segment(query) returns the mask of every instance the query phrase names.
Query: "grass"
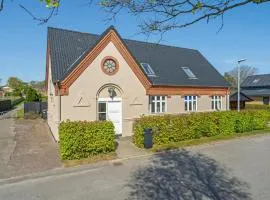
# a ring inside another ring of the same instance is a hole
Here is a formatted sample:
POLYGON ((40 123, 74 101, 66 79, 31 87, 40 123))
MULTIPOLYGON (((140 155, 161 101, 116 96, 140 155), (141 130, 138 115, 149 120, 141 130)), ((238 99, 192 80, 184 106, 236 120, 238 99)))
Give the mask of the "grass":
POLYGON ((24 118, 24 109, 22 108, 23 109, 19 109, 17 112, 17 118, 22 119, 24 118))
POLYGON ((255 136, 261 134, 270 134, 270 128, 268 128, 268 129, 252 131, 253 132, 237 133, 236 133, 232 135, 219 135, 211 137, 205 137, 203 138, 190 140, 173 143, 161 145, 154 145, 151 151, 155 152, 159 152, 161 151, 175 149, 184 147, 193 146, 210 143, 220 141, 229 140, 237 138, 251 136, 255 136))
POLYGON ((64 167, 73 167, 81 165, 90 164, 97 163, 95 162, 103 161, 112 160, 117 158, 117 156, 115 152, 111 152, 111 153, 104 154, 100 154, 95 156, 92 156, 88 158, 86 158, 75 160, 62 160, 64 167))

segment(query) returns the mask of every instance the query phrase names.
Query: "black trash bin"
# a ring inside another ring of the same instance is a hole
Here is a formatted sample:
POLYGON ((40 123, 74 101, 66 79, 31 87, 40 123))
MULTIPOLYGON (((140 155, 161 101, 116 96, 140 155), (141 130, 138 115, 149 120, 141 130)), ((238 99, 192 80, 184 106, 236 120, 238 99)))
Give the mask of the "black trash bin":
POLYGON ((144 129, 144 147, 147 149, 149 149, 153 147, 153 136, 152 129, 148 128, 146 129, 144 129))

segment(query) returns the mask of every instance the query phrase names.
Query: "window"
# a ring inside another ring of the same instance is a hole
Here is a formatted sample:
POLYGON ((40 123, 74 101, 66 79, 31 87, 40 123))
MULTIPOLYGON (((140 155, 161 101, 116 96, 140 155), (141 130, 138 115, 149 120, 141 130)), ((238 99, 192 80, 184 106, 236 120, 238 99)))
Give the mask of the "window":
POLYGON ((141 65, 143 69, 146 74, 146 75, 151 76, 156 76, 155 73, 151 67, 148 63, 141 63, 141 65))
POLYGON ((163 113, 167 111, 167 97, 165 96, 151 96, 149 97, 150 101, 149 103, 150 105, 150 112, 153 113, 163 113))
POLYGON ((185 96, 185 101, 184 99, 185 107, 185 111, 197 111, 197 96, 185 96))
POLYGON ((182 67, 183 70, 190 79, 197 79, 197 78, 194 73, 193 73, 189 67, 182 67))
POLYGON ((105 121, 107 118, 107 106, 106 102, 98 102, 98 120, 103 121, 105 121))
POLYGON ((254 79, 253 82, 255 84, 259 82, 261 80, 259 79, 254 79))
POLYGON ((221 110, 222 104, 221 103, 222 97, 220 96, 212 96, 211 106, 212 110, 221 110))
POLYGON ((117 60, 115 58, 111 57, 107 56, 109 57, 106 57, 102 60, 101 65, 102 70, 105 74, 110 75, 114 75, 119 69, 119 64, 117 60))

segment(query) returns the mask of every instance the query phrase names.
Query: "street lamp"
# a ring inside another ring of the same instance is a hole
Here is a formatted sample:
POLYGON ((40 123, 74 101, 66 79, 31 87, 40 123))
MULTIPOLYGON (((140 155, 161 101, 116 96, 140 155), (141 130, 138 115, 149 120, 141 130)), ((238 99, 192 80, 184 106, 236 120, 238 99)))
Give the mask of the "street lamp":
POLYGON ((240 64, 248 59, 241 59, 237 61, 238 65, 238 92, 237 105, 237 109, 239 113, 240 111, 240 64))

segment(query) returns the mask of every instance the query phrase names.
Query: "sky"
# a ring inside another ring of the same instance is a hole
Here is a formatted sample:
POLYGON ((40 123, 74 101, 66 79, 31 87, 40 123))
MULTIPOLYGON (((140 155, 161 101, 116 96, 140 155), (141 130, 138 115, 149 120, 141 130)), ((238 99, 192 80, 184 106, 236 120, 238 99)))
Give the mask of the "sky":
MULTIPOLYGON (((46 50, 47 26, 74 30, 91 33, 100 34, 110 25, 114 25, 122 37, 130 39, 153 42, 159 41, 160 36, 152 36, 149 38, 144 35, 136 34, 140 31, 138 27, 139 23, 138 19, 123 12, 115 21, 107 22, 106 19, 107 14, 97 6, 87 4, 88 0, 77 0, 75 1, 67 0, 62 4, 58 15, 53 17, 47 24, 40 25, 35 21, 24 11, 19 7, 19 3, 21 3, 33 12, 40 16, 45 16, 47 12, 46 8, 36 0, 17 0, 15 1, 7 1, 4 10, 0 15, 0 79, 4 85, 9 76, 16 76, 24 81, 29 81, 33 80, 38 81, 45 79, 45 68, 46 50)), ((202 22, 186 28, 174 30, 166 34, 160 42, 164 44, 195 49, 198 49, 217 69, 221 74, 234 68, 238 59, 244 58, 248 59, 245 64, 259 69, 259 73, 270 73, 270 2, 263 5, 250 5, 235 9, 227 13, 224 18, 224 26, 222 30, 217 33, 220 23, 219 19, 209 22, 211 23, 202 22)))

